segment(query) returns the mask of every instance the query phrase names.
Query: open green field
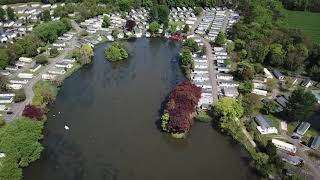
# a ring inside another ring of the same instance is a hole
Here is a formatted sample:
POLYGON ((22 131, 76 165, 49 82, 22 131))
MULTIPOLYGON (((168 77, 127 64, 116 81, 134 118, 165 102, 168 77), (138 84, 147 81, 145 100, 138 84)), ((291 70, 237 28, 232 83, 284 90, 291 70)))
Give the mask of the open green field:
POLYGON ((286 11, 286 20, 289 26, 289 27, 298 28, 302 30, 305 34, 307 36, 312 40, 320 44, 320 13, 316 13, 299 11, 286 11))

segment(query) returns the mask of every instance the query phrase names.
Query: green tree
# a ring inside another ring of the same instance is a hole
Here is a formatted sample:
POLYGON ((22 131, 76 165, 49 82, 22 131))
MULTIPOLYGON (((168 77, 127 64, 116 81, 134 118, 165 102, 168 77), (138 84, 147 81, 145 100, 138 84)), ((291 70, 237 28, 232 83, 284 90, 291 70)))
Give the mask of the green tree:
POLYGON ((202 14, 203 10, 201 7, 195 7, 194 10, 194 12, 196 16, 200 16, 202 14))
POLYGON ((0 141, 1 151, 5 153, 6 157, 2 159, 0 173, 0 179, 10 179, 15 180, 22 179, 22 168, 28 166, 32 162, 40 158, 40 155, 43 149, 43 147, 39 141, 43 138, 42 132, 43 128, 43 122, 39 121, 33 121, 27 118, 22 117, 14 120, 10 123, 0 129, 0 134, 1 138, 0 141))
POLYGON ((269 62, 270 64, 276 67, 279 67, 283 65, 284 64, 284 60, 285 56, 286 56, 285 51, 282 46, 281 44, 272 44, 270 47, 269 58, 268 56, 269 62))
POLYGON ((35 59, 36 63, 39 64, 45 65, 49 63, 48 58, 46 55, 41 54, 41 55, 36 56, 35 59))
POLYGON ((0 92, 6 92, 7 90, 7 86, 8 80, 5 76, 1 75, 0 76, 0 92))
POLYGON ((113 42, 112 45, 106 48, 105 53, 107 60, 112 61, 120 61, 128 59, 129 55, 127 51, 124 46, 121 43, 117 42, 113 42))
POLYGON ((6 10, 6 13, 9 20, 14 21, 15 21, 16 17, 14 10, 10 7, 9 6, 6 10))
POLYGON ((287 106, 286 109, 288 113, 292 118, 293 120, 298 121, 305 120, 305 119, 314 109, 314 105, 315 105, 317 101, 315 97, 311 92, 307 91, 305 93, 304 89, 300 88, 299 88, 295 90, 294 90, 288 100, 287 106))
POLYGON ((161 117, 161 126, 163 131, 168 131, 167 126, 167 125, 169 121, 170 117, 168 112, 165 112, 161 117))
POLYGON ((153 6, 153 1, 151 0, 142 0, 142 6, 145 7, 149 8, 153 6))
POLYGON ((25 91, 23 88, 15 91, 14 102, 16 103, 24 101, 26 98, 25 91))
POLYGON ((80 59, 79 59, 81 64, 88 64, 92 62, 92 59, 94 55, 93 49, 90 45, 86 44, 86 45, 81 46, 80 51, 80 59))
POLYGON ((235 73, 236 77, 240 80, 245 81, 252 80, 254 78, 255 74, 254 68, 249 63, 244 61, 245 62, 242 62, 237 65, 237 69, 235 73))
POLYGON ((41 13, 40 19, 41 17, 41 20, 46 22, 51 20, 51 18, 50 11, 47 9, 45 10, 41 13))
POLYGON ((192 53, 199 51, 200 49, 197 42, 192 38, 188 38, 188 40, 187 38, 183 44, 184 47, 186 47, 192 51, 190 52, 194 52, 192 53))
POLYGON ((56 47, 52 47, 50 50, 50 57, 57 57, 59 55, 59 51, 58 50, 56 47))
POLYGON ((190 28, 189 29, 189 25, 187 24, 186 24, 183 29, 183 33, 188 33, 190 28))
POLYGON ((110 26, 111 22, 110 18, 108 16, 104 16, 103 20, 102 27, 106 28, 110 26))
POLYGON ((9 59, 7 51, 7 49, 0 49, 0 68, 3 69, 8 65, 9 59))
POLYGON ((263 109, 262 109, 266 114, 275 113, 278 107, 278 105, 272 100, 265 102, 263 106, 263 109))
POLYGON ((244 94, 251 93, 254 88, 254 85, 252 81, 244 81, 246 82, 241 82, 239 86, 239 92, 240 92, 244 94))
POLYGON ((6 11, 2 8, 0 8, 0 21, 3 22, 5 21, 6 17, 6 11))
POLYGON ((267 89, 270 93, 273 89, 276 89, 278 85, 278 81, 275 79, 268 79, 266 83, 267 87, 267 89))
POLYGON ((224 47, 226 42, 226 38, 224 33, 223 32, 219 32, 219 33, 216 38, 215 41, 215 43, 217 46, 224 47))
POLYGON ((214 107, 214 112, 217 117, 229 117, 229 118, 234 120, 238 119, 243 116, 244 111, 243 106, 242 108, 241 102, 233 98, 227 97, 222 97, 224 98, 220 98, 218 102, 214 107))
POLYGON ((119 7, 121 11, 126 11, 126 12, 130 11, 134 4, 135 3, 131 0, 119 0, 118 3, 119 7))
POLYGON ((34 105, 38 107, 44 107, 49 103, 55 100, 56 97, 58 92, 58 88, 50 82, 48 81, 43 81, 41 80, 36 83, 34 87, 34 96, 32 100, 32 105, 34 105))
POLYGON ((181 61, 181 68, 183 72, 188 79, 190 79, 190 75, 194 68, 194 62, 192 57, 191 52, 189 48, 185 48, 182 50, 181 61))
POLYGON ((170 10, 169 10, 168 6, 164 5, 158 5, 158 12, 159 22, 160 24, 164 24, 164 27, 168 27, 169 19, 170 10))
POLYGON ((251 94, 246 94, 242 99, 242 103, 244 111, 244 115, 250 117, 252 117, 258 114, 260 109, 262 108, 262 104, 261 99, 258 95, 249 93, 251 94))
POLYGON ((151 33, 153 34, 157 33, 160 27, 159 23, 155 21, 154 21, 150 24, 149 28, 151 33))

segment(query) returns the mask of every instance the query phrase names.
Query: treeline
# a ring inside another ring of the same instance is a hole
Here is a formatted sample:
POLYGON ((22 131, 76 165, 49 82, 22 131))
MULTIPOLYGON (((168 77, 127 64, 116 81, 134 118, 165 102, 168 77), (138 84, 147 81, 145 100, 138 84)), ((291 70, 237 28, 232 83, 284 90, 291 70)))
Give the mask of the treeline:
POLYGON ((235 51, 233 58, 234 61, 241 62, 249 62, 253 64, 262 64, 284 70, 289 74, 300 74, 306 71, 314 80, 319 80, 320 68, 320 51, 319 45, 313 43, 305 37, 301 31, 297 29, 291 29, 286 27, 283 22, 284 14, 284 9, 280 1, 275 0, 271 1, 255 0, 239 9, 244 17, 244 19, 234 25, 228 35, 230 39, 234 40, 234 44, 230 44, 228 48, 231 52, 235 51))
POLYGON ((281 0, 285 8, 289 10, 309 11, 314 12, 320 12, 320 0, 281 0))
POLYGON ((39 47, 43 47, 47 43, 51 43, 57 40, 59 36, 71 29, 71 23, 69 19, 63 19, 60 21, 53 21, 45 23, 40 24, 35 27, 32 33, 29 34, 4 48, 0 48, 0 67, 1 69, 5 68, 8 64, 14 64, 18 59, 18 58, 22 56, 27 57, 32 57, 36 56, 39 52, 39 47))
POLYGON ((54 4, 52 3, 66 2, 66 0, 0 0, 0 4, 3 5, 9 4, 24 3, 37 2, 41 2, 47 4, 49 3, 54 4))

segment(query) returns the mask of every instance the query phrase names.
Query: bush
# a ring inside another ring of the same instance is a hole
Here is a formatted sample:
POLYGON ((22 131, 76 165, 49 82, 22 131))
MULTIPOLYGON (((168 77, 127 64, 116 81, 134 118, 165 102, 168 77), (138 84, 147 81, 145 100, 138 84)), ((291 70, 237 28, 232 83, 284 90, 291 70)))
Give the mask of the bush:
POLYGON ((201 111, 199 112, 198 112, 197 116, 194 118, 198 121, 203 122, 211 122, 212 121, 212 117, 208 114, 208 112, 201 111))
POLYGON ((48 62, 48 57, 42 54, 43 55, 39 55, 35 57, 36 63, 39 64, 45 65, 48 64, 49 60, 48 62))
POLYGON ((194 7, 194 12, 196 16, 198 16, 202 14, 203 10, 201 7, 196 7, 195 9, 194 7))
POLYGON ((59 54, 59 52, 57 48, 54 47, 50 49, 50 57, 57 57, 59 54))
POLYGON ((50 82, 48 81, 39 81, 35 84, 34 89, 34 94, 35 94, 32 101, 32 105, 38 106, 39 107, 43 107, 47 104, 51 102, 55 99, 58 92, 58 88, 50 82))
POLYGON ((105 49, 105 54, 106 58, 110 61, 120 61, 128 59, 129 54, 128 53, 124 46, 120 43, 119 42, 115 42, 110 46, 105 49))
POLYGON ((22 89, 20 89, 15 92, 14 101, 16 103, 24 101, 26 98, 25 91, 22 87, 22 89))
POLYGON ((41 120, 44 114, 43 113, 41 109, 35 106, 28 104, 30 105, 26 105, 23 111, 22 115, 31 119, 40 120, 41 120))

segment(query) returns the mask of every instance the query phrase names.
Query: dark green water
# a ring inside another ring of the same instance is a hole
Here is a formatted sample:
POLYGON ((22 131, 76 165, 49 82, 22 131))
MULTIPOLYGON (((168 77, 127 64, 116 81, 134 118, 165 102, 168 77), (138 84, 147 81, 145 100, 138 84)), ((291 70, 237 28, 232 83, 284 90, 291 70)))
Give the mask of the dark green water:
POLYGON ((168 135, 159 131, 156 126, 156 121, 159 117, 159 109, 166 96, 175 85, 183 80, 177 59, 180 45, 174 42, 160 39, 144 39, 138 39, 131 43, 132 55, 128 62, 112 64, 106 61, 104 57, 104 49, 109 43, 98 45, 95 49, 95 56, 93 64, 83 68, 66 80, 60 91, 56 101, 51 107, 46 126, 44 143, 45 149, 40 160, 34 163, 28 168, 24 170, 24 176, 26 180, 174 180, 248 180, 254 177, 249 170, 247 162, 248 157, 244 150, 212 128, 210 124, 196 123, 186 140, 174 140, 168 135), (65 123, 71 128, 68 132, 64 128, 65 123))

